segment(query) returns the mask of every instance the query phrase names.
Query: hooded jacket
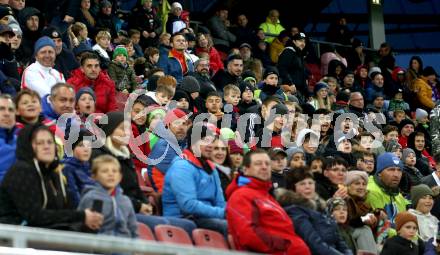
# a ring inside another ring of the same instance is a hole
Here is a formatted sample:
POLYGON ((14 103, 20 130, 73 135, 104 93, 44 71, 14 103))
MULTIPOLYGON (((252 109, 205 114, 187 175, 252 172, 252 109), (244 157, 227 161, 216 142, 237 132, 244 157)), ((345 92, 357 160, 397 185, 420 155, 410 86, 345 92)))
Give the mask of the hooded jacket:
POLYGON ((126 90, 130 92, 136 89, 137 86, 136 77, 134 70, 127 64, 123 64, 118 62, 113 61, 109 63, 108 73, 109 77, 113 80, 115 84, 118 91, 121 91, 126 90))
POLYGON ((65 164, 64 165, 63 172, 67 179, 67 189, 72 199, 72 203, 75 207, 79 204, 81 193, 84 189, 86 185, 94 185, 95 181, 91 178, 90 167, 89 162, 82 162, 76 158, 71 157, 63 159, 61 163, 65 164))
POLYGON ((178 217, 182 217, 191 215, 197 218, 215 218, 224 219, 225 202, 218 172, 215 168, 214 164, 209 161, 206 162, 212 170, 211 174, 205 169, 199 159, 188 149, 183 152, 187 159, 183 159, 179 157, 175 157, 175 159, 172 163, 165 176, 165 180, 162 197, 163 211, 164 216, 178 217))
POLYGON ((70 197, 68 196, 59 164, 57 160, 53 161, 48 167, 34 159, 34 153, 30 142, 33 134, 41 126, 29 126, 23 129, 18 137, 16 154, 18 159, 5 176, 0 188, 0 222, 10 224, 24 224, 30 226, 68 230, 80 225, 84 222, 85 216, 84 211, 75 211, 70 202, 70 197))
POLYGON ((279 254, 311 254, 310 250, 304 242, 296 233, 296 227, 294 227, 292 221, 283 209, 271 195, 269 191, 272 187, 271 181, 263 181, 252 177, 238 176, 230 184, 226 192, 228 200, 226 211, 226 216, 228 223, 228 229, 233 238, 237 250, 244 250, 262 253, 279 254))
POLYGON ((136 216, 132 205, 129 198, 123 194, 122 189, 118 187, 115 189, 114 194, 109 194, 107 190, 98 183, 94 184, 96 185, 86 187, 82 195, 78 208, 80 210, 84 210, 87 208, 92 208, 94 200, 102 200, 102 213, 104 217, 103 224, 97 233, 108 235, 123 237, 134 238, 138 237, 136 216))
POLYGON ((287 213, 292 219, 294 223, 295 229, 300 237, 304 239, 313 254, 319 255, 322 254, 333 254, 337 255, 346 254, 346 255, 353 253, 348 247, 343 239, 338 233, 338 227, 336 221, 328 215, 319 211, 318 210, 317 202, 305 198, 291 191, 287 191, 279 197, 283 201, 282 204, 287 206, 285 209, 287 213))
POLYGON ((303 56, 302 51, 291 43, 291 45, 286 47, 281 53, 278 59, 277 67, 279 71, 279 77, 281 80, 282 84, 296 85, 297 90, 301 92, 304 96, 308 95, 307 91, 306 76, 305 65, 303 56))
POLYGON ((95 101, 96 109, 95 113, 105 113, 116 110, 117 108, 115 92, 115 84, 105 72, 101 71, 98 76, 96 80, 89 80, 79 67, 72 72, 71 78, 67 80, 68 83, 73 85, 77 93, 81 88, 86 87, 91 87, 95 93, 96 97, 96 103, 95 101))

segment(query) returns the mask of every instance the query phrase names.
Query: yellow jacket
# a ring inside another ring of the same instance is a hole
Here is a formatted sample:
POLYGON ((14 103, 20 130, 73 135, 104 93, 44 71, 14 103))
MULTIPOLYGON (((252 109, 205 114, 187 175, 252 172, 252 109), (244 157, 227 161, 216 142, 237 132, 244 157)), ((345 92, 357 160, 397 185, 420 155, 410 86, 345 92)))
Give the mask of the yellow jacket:
POLYGON ((271 22, 269 18, 268 19, 267 17, 266 22, 263 23, 258 27, 264 31, 266 37, 265 41, 268 43, 272 43, 273 40, 279 35, 281 31, 285 30, 283 26, 281 25, 279 20, 277 20, 277 22, 275 24, 271 22))
POLYGON ((270 47, 270 56, 271 60, 273 63, 277 63, 278 62, 278 58, 281 53, 285 47, 283 43, 277 38, 275 38, 271 44, 270 47))
POLYGON ((414 92, 418 93, 417 94, 417 98, 420 105, 429 110, 433 109, 435 106, 435 104, 432 100, 432 89, 430 85, 427 82, 426 78, 423 77, 415 79, 413 85, 414 92))

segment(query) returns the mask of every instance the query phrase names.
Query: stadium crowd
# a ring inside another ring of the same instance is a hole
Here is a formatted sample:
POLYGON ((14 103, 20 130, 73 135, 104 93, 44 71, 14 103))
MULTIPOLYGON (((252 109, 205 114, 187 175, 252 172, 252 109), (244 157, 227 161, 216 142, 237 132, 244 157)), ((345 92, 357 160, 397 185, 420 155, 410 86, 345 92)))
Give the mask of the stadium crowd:
POLYGON ((329 27, 327 39, 330 43, 321 45, 319 57, 308 36, 299 26, 283 27, 278 10, 268 10, 267 19, 257 27, 250 26, 245 12, 230 19, 227 7, 219 6, 214 15, 194 28, 190 27, 190 13, 178 2, 160 5, 154 0, 126 1, 122 4, 107 0, 0 0, 0 223, 138 238, 137 223, 145 224, 152 229, 161 223, 181 227, 190 234, 197 228, 212 229, 232 240, 236 249, 271 254, 356 254, 359 250, 377 254, 438 254, 437 242, 440 211, 440 87, 436 71, 416 55, 405 67, 396 66, 391 45, 383 43, 377 52, 364 49, 363 44, 350 30, 344 17, 329 27))

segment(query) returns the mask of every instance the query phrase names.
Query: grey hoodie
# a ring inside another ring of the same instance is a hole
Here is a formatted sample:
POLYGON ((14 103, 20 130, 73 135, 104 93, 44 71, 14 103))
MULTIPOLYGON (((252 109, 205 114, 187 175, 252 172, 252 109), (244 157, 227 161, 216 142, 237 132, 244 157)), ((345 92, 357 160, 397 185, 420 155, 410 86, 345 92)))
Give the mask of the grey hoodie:
POLYGON ((80 202, 78 206, 78 210, 83 210, 88 208, 92 208, 93 202, 95 200, 103 200, 102 213, 104 217, 104 221, 98 233, 108 235, 136 238, 138 236, 137 229, 137 222, 134 210, 131 202, 129 198, 123 194, 122 189, 118 187, 115 192, 114 196, 110 195, 107 190, 102 187, 98 182, 93 186, 87 186, 83 191, 80 202))

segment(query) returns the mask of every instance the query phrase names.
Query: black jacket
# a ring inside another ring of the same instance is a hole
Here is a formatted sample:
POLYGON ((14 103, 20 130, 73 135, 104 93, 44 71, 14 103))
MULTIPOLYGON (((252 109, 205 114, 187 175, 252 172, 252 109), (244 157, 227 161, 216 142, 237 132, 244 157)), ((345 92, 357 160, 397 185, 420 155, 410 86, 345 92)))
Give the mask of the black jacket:
POLYGON ((121 166, 122 175, 122 179, 120 185, 123 190, 124 195, 128 196, 133 204, 133 207, 136 213, 139 212, 142 203, 147 204, 149 203, 146 197, 140 188, 137 177, 136 171, 133 162, 131 158, 126 159, 121 157, 116 156, 110 152, 110 150, 105 146, 101 146, 103 147, 93 149, 92 154, 90 161, 91 162, 97 157, 103 155, 109 155, 113 156, 118 159, 121 166))
POLYGON ((399 236, 394 236, 394 237, 387 239, 384 245, 382 250, 381 255, 415 255, 424 254, 424 246, 423 241, 420 240, 422 239, 418 239, 418 245, 416 245, 411 241, 403 238, 399 236))
POLYGON ((304 60, 302 53, 300 49, 294 46, 290 46, 285 48, 282 52, 279 57, 277 66, 282 83, 283 84, 295 84, 298 91, 300 91, 303 95, 307 96, 308 95, 307 91, 306 76, 304 60))
POLYGON ((231 74, 226 70, 221 69, 216 72, 216 73, 211 79, 214 83, 218 92, 223 92, 223 89, 226 85, 231 84, 238 86, 241 80, 241 77, 234 76, 231 74))
POLYGON ((70 199, 66 192, 67 188, 63 183, 58 161, 54 161, 47 168, 43 164, 37 163, 42 175, 38 173, 37 166, 33 159, 33 152, 30 140, 37 126, 27 126, 21 131, 17 141, 17 161, 6 174, 0 187, 0 222, 8 224, 20 224, 25 223, 29 226, 69 230, 73 230, 75 225, 79 227, 84 222, 85 216, 84 211, 76 211, 70 203, 70 199), (44 191, 46 194, 46 199, 44 199, 44 191))
POLYGON ((63 73, 65 79, 67 80, 71 76, 71 72, 79 67, 79 64, 76 59, 73 53, 70 49, 64 48, 64 45, 63 48, 60 54, 56 56, 55 64, 54 68, 60 72, 63 73))

